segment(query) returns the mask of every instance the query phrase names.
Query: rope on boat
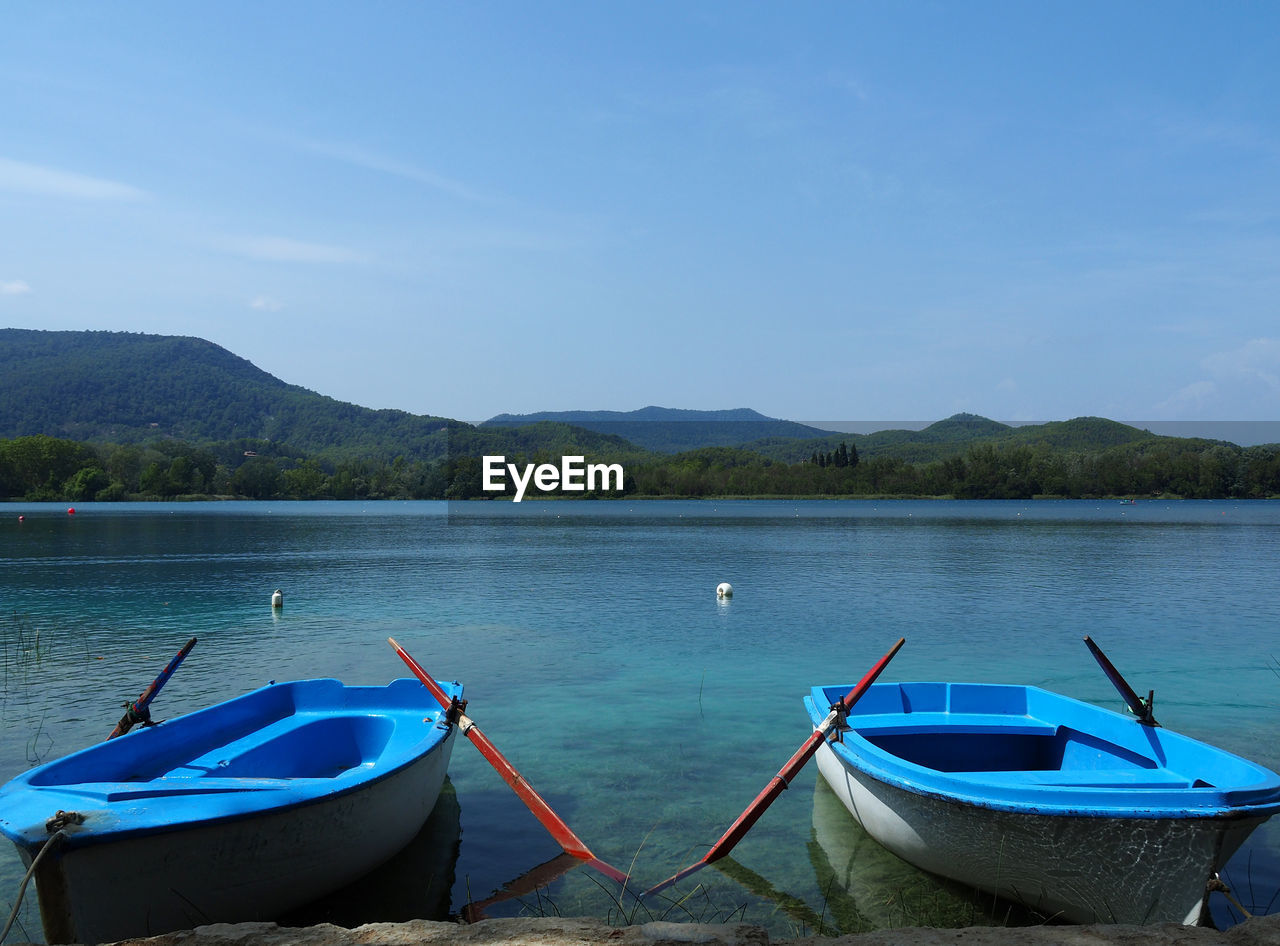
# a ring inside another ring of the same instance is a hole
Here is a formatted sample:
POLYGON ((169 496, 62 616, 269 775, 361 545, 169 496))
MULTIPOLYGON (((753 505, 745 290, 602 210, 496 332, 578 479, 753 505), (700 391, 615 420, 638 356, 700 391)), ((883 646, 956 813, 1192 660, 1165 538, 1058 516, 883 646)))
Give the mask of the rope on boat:
POLYGON ((121 705, 125 710, 125 718, 129 721, 130 727, 140 724, 144 726, 151 726, 155 724, 152 721, 149 708, 144 706, 139 708, 137 701, 127 701, 121 705))
POLYGON ((86 820, 85 815, 75 811, 67 811, 59 809, 54 816, 45 822, 45 831, 51 834, 70 825, 82 825, 86 820))
POLYGON ((1210 878, 1206 885, 1206 897, 1213 892, 1220 892, 1225 895, 1229 902, 1237 909, 1241 912, 1246 919, 1252 919, 1253 915, 1243 907, 1233 895, 1229 887, 1221 879, 1219 874, 1214 873, 1210 878))
POLYGON ((40 862, 48 851, 62 841, 66 836, 65 830, 60 828, 46 841, 39 852, 33 859, 29 868, 21 881, 12 911, 3 929, 0 933, 0 942, 6 939, 17 918, 28 884, 40 862))

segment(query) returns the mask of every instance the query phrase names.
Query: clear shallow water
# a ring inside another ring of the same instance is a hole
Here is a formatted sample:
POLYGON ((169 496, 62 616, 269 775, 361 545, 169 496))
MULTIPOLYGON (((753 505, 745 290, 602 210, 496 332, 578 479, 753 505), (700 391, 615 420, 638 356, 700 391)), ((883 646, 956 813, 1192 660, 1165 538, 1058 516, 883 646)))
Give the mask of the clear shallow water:
MULTIPOLYGON (((437 677, 465 682, 471 716, 603 859, 633 873, 642 890, 701 856, 808 735, 801 699, 811 683, 852 683, 901 635, 908 639, 884 679, 969 679, 1037 684, 1114 708, 1119 701, 1080 640, 1092 634, 1140 692, 1155 688, 1157 717, 1165 724, 1280 769, 1277 564, 1280 560, 1280 503, 1154 502, 834 502, 230 504, 112 505, 0 507, 0 780, 104 737, 121 712, 190 635, 201 641, 153 707, 160 720, 277 679, 335 675, 349 683, 378 684, 407 673, 384 639, 394 635, 437 677), (721 580, 734 583, 734 599, 718 602, 713 591, 721 580), (268 607, 277 586, 286 594, 282 613, 268 607)), ((833 813, 809 766, 736 849, 727 870, 705 869, 677 889, 692 896, 678 907, 656 902, 634 918, 745 919, 783 935, 915 922, 981 922, 970 897, 868 853, 849 818, 833 813), (867 866, 852 891, 835 885, 830 851, 853 842, 867 866)), ((559 850, 475 751, 459 743, 451 770, 461 834, 451 909, 484 899, 559 850)), ((636 908, 590 871, 579 868, 543 890, 489 908, 490 916, 532 911, 629 917, 636 908)), ((1254 913, 1280 909, 1280 827, 1273 821, 1235 858, 1229 879, 1254 913)), ((0 850, 0 907, 8 908, 22 872, 15 852, 0 850)), ((38 915, 25 907, 25 935, 39 938, 38 915)))

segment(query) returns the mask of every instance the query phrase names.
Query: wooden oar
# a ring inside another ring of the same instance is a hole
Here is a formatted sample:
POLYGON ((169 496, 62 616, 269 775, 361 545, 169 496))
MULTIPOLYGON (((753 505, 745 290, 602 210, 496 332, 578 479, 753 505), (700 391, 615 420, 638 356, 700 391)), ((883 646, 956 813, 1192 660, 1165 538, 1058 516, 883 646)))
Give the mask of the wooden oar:
POLYGON ((596 857, 585 844, 554 811, 465 713, 465 702, 450 698, 425 669, 392 638, 387 638, 389 642, 410 669, 449 713, 452 720, 501 776, 558 843, 564 851, 623 885, 627 883, 627 875, 596 857))
POLYGON ((125 713, 107 738, 108 740, 127 733, 136 724, 140 722, 150 724, 149 705, 197 642, 197 637, 192 637, 172 659, 164 669, 133 703, 127 703, 125 713))
POLYGON ((1156 727, 1160 725, 1153 716, 1154 690, 1150 691, 1147 700, 1140 698, 1095 642, 1087 634, 1083 639, 1106 675, 1118 691, 1132 712, 1142 724, 1156 727))
POLYGON ((700 860, 639 895, 642 899, 663 890, 729 853, 789 784, 794 777, 815 753, 832 727, 865 693, 905 642, 905 638, 900 638, 893 646, 866 674, 862 679, 838 704, 834 704, 829 714, 724 834, 700 860))

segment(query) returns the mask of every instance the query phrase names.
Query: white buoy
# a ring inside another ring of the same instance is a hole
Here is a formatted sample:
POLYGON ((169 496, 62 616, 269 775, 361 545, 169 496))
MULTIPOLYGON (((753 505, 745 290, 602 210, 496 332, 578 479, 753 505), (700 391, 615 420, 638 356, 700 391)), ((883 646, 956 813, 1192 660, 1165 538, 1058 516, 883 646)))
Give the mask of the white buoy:
POLYGON ((283 597, 282 590, 276 589, 272 595, 271 602, 272 608, 282 608, 283 604, 283 597))
POLYGON ((721 582, 716 589, 717 598, 729 598, 733 596, 733 588, 731 584, 727 582, 721 582))

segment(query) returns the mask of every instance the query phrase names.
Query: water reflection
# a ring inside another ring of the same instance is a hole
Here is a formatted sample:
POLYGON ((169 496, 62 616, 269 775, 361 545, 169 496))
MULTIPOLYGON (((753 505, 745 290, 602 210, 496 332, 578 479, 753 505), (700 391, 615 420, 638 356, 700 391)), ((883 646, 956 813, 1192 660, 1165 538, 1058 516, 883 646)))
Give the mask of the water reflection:
POLYGON ((814 791, 812 833, 808 849, 819 887, 824 895, 824 915, 839 935, 877 929, 910 926, 953 928, 972 926, 1017 926, 1043 923, 1045 918, 1006 901, 922 871, 897 857, 871 838, 846 809, 823 779, 818 780, 814 791))

